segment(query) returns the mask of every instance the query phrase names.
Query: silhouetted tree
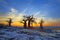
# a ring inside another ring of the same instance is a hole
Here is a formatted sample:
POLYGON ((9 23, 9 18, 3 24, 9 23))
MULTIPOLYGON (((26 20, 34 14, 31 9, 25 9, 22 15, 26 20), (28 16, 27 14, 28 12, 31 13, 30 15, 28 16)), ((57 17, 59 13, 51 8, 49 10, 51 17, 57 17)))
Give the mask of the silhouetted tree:
POLYGON ((25 18, 21 21, 20 22, 24 24, 24 28, 27 28, 27 20, 25 16, 22 16, 25 18))
POLYGON ((32 16, 28 16, 27 18, 28 22, 28 28, 30 28, 30 24, 31 18, 30 17, 32 16))
POLYGON ((31 20, 32 24, 31 22, 33 28, 33 22, 36 23, 35 20, 36 18, 33 17, 33 15, 31 16, 31 20))
POLYGON ((23 18, 24 24, 24 28, 27 28, 27 20, 24 20, 23 18))
MULTIPOLYGON (((35 18, 34 20, 33 14, 32 16, 28 16, 27 18, 28 22, 28 28, 30 28, 30 23, 32 22, 34 22, 35 18)), ((34 23, 32 23, 32 24, 33 24, 34 23)))
MULTIPOLYGON (((30 26, 31 24, 31 22, 35 22, 34 20, 36 19, 32 16, 34 15, 31 16, 22 16, 24 17, 22 21, 19 21, 24 24, 24 28, 27 28, 27 20, 28 22, 28 28, 32 27, 30 26)), ((32 23, 32 24, 33 24, 34 23, 32 23)))
POLYGON ((12 20, 10 17, 8 21, 8 26, 11 26, 12 20))
POLYGON ((41 19, 40 23, 40 27, 42 31, 43 29, 43 23, 44 23, 43 19, 41 19))

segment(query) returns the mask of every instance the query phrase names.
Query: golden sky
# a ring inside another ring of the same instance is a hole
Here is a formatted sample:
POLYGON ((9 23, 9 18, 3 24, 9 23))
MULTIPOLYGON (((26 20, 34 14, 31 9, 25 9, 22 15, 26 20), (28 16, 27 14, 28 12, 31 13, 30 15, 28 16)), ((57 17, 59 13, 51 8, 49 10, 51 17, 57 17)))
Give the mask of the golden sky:
MULTIPOLYGON (((4 24, 8 25, 8 22, 5 22, 9 20, 8 18, 12 18, 13 24, 12 22, 12 26, 23 26, 23 23, 18 22, 21 21, 22 21, 23 17, 25 14, 24 15, 25 9, 23 12, 19 13, 16 11, 18 10, 16 10, 12 8, 11 7, 11 12, 8 12, 8 14, 2 15, 0 15, 0 25, 1 23, 4 24), (17 14, 16 15, 16 13, 17 13, 17 14)), ((33 26, 39 26, 39 23, 42 17, 43 21, 44 19, 44 24, 42 25, 47 26, 60 26, 60 18, 50 18, 44 17, 47 15, 45 14, 41 15, 43 16, 38 17, 35 15, 37 15, 41 12, 38 12, 34 14, 34 17, 38 19, 36 19, 34 20, 38 23, 33 23, 33 26)))
MULTIPOLYGON (((54 22, 45 22, 44 21, 43 26, 60 26, 60 23, 54 22)), ((23 23, 18 22, 14 22, 13 21, 12 26, 23 26, 23 23)), ((31 24, 32 27, 32 25, 35 26, 40 26, 40 24, 38 22, 36 23, 31 24)), ((0 24, 3 24, 8 25, 8 22, 0 22, 0 24)))

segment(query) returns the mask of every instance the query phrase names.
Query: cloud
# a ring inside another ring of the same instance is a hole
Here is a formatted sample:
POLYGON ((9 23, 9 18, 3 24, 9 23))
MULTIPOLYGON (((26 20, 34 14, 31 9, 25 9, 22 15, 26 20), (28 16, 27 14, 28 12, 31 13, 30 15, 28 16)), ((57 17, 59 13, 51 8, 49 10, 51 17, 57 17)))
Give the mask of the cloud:
MULTIPOLYGON (((14 23, 16 20, 17 22, 22 20, 24 15, 25 15, 25 11, 27 10, 26 8, 25 10, 21 12, 17 12, 19 11, 13 8, 10 9, 12 10, 5 15, 1 15, 0 18, 0 20, 3 20, 1 21, 5 20, 5 21, 9 19, 7 18, 12 18, 14 23)), ((60 19, 58 18, 53 18, 47 17, 47 12, 43 13, 40 12, 42 11, 39 11, 35 13, 34 16, 34 17, 38 18, 36 20, 36 22, 40 22, 40 21, 42 17, 44 21, 47 22, 59 23, 60 21, 60 19), (37 17, 38 16, 40 17, 37 17)))
POLYGON ((38 12, 33 15, 36 16, 40 14, 40 11, 38 11, 38 12))
POLYGON ((17 10, 16 10, 12 8, 11 7, 11 11, 7 13, 7 17, 10 18, 14 18, 16 13, 17 13, 17 10))
POLYGON ((60 3, 60 0, 56 0, 56 1, 60 3))
POLYGON ((12 8, 10 9, 12 10, 5 15, 0 16, 1 20, 7 20, 8 18, 12 18, 14 22, 15 21, 19 21, 22 20, 24 14, 23 13, 19 13, 16 9, 12 8))
POLYGON ((13 20, 16 21, 21 21, 23 18, 23 14, 21 13, 17 15, 16 15, 13 20))
POLYGON ((49 17, 48 22, 56 22, 56 23, 60 22, 60 19, 58 18, 50 18, 49 17))
MULTIPOLYGON (((23 17, 24 14, 17 11, 16 9, 12 8, 11 7, 11 12, 8 13, 8 17, 9 17, 13 19, 13 21, 20 21, 24 18, 23 17)), ((24 9, 24 11, 25 11, 25 10, 24 9)))
POLYGON ((8 7, 8 2, 4 0, 0 0, 0 6, 1 6, 8 9, 9 8, 11 7, 9 5, 8 7))

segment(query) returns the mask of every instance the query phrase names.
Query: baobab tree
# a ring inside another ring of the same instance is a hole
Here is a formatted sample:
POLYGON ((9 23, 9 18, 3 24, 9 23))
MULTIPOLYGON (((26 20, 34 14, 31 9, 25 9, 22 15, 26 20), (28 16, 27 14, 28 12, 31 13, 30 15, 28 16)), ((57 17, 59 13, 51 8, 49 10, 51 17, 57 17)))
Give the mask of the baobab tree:
POLYGON ((31 28, 30 25, 31 22, 34 22, 35 19, 34 19, 33 15, 31 16, 26 17, 28 21, 28 28, 31 28))
POLYGON ((25 16, 22 17, 24 17, 22 21, 19 21, 24 24, 24 28, 27 28, 27 20, 25 16))
POLYGON ((9 20, 6 22, 8 22, 8 26, 11 26, 12 20, 10 17, 9 20))
POLYGON ((30 28, 30 23, 31 19, 29 18, 32 16, 27 16, 29 17, 26 17, 28 21, 28 28, 30 28))
POLYGON ((43 19, 41 19, 40 23, 40 27, 42 31, 43 29, 43 23, 44 23, 43 19))
POLYGON ((31 16, 31 20, 32 24, 31 22, 33 28, 33 23, 36 23, 35 19, 37 19, 32 16, 34 15, 31 16))

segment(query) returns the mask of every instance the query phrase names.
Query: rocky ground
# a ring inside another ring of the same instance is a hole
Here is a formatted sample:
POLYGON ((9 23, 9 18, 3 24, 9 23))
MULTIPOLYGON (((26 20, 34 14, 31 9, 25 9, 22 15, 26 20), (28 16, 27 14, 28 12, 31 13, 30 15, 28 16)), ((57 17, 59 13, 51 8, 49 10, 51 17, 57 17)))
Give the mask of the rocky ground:
POLYGON ((17 27, 8 27, 6 28, 1 28, 0 31, 0 40, 60 40, 60 30, 59 30, 55 31, 57 30, 44 29, 44 31, 40 31, 31 29, 25 29, 17 27))

